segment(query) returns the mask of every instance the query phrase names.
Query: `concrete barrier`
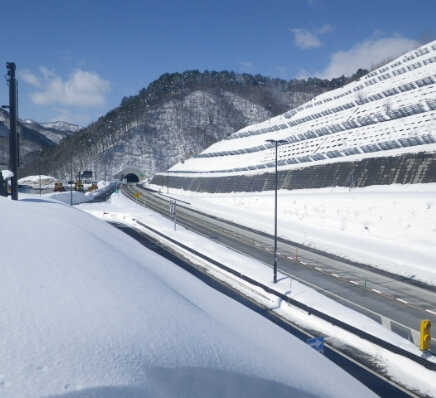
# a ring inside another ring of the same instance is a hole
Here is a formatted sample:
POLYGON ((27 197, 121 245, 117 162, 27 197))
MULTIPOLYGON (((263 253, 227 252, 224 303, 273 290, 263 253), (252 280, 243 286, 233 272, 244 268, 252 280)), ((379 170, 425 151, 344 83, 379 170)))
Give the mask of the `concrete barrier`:
MULTIPOLYGON (((345 187, 363 187, 373 185, 408 184, 436 182, 436 153, 430 153, 420 152, 388 157, 375 157, 352 162, 343 162, 321 165, 316 165, 299 169, 278 171, 278 189, 294 189, 317 188, 340 186, 345 187)), ((274 189, 274 168, 262 174, 250 175, 231 175, 223 177, 201 176, 184 177, 168 174, 156 174, 150 183, 164 187, 177 188, 191 191, 217 193, 238 192, 256 192, 274 189)))

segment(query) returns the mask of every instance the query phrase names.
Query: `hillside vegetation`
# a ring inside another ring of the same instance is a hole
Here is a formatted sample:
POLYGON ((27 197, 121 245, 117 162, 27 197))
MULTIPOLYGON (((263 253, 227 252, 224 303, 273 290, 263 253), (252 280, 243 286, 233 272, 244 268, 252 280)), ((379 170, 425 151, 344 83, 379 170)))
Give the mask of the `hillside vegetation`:
MULTIPOLYGON (((151 176, 160 171, 165 170, 174 164, 203 150, 207 147, 246 125, 257 123, 296 107, 308 101, 319 93, 341 86, 350 80, 343 77, 330 80, 311 78, 304 80, 295 79, 290 81, 269 78, 259 75, 241 74, 225 71, 218 72, 193 70, 180 73, 164 74, 146 88, 141 89, 137 95, 123 98, 119 106, 73 136, 65 138, 58 146, 47 149, 43 154, 44 173, 68 179, 72 169, 74 174, 81 170, 89 169, 95 172, 98 178, 110 178, 126 168, 135 168, 141 170, 145 176, 151 176)), ((31 162, 21 169, 20 175, 32 174, 36 169, 36 162, 31 162)), ((367 71, 358 71, 361 75, 367 71)))

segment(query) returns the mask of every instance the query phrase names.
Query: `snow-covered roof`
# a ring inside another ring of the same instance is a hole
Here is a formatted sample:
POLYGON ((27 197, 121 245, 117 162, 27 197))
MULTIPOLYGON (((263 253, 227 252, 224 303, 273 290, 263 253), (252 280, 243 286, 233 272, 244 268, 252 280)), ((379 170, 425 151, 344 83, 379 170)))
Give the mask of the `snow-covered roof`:
POLYGON ((14 175, 12 171, 8 170, 1 170, 2 175, 5 180, 13 177, 13 175, 14 175))
POLYGON ((224 175, 233 174, 258 173, 267 168, 275 166, 275 156, 274 145, 265 140, 285 140, 278 148, 278 164, 281 169, 293 168, 322 163, 356 159, 381 154, 389 156, 403 152, 426 151, 436 152, 436 40, 417 49, 411 51, 357 80, 338 89, 321 94, 305 104, 266 121, 246 127, 236 132, 224 140, 213 145, 194 157, 172 167, 169 172, 210 176, 212 172, 224 175))

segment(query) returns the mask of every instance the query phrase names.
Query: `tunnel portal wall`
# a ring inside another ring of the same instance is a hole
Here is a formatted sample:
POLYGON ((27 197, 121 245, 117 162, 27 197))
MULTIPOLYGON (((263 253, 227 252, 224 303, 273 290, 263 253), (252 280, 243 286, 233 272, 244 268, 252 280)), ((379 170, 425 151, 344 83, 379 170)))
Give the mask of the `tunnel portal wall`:
MULTIPOLYGON (((363 187, 373 185, 408 184, 436 182, 436 153, 419 153, 390 157, 384 157, 368 158, 360 161, 335 163, 290 170, 278 170, 278 189, 297 189, 318 188, 339 186, 348 187, 363 187)), ((275 176, 274 171, 262 174, 219 177, 184 177, 162 174, 156 175, 150 183, 166 187, 175 188, 199 192, 221 193, 236 192, 253 192, 273 190, 275 185, 275 176)))

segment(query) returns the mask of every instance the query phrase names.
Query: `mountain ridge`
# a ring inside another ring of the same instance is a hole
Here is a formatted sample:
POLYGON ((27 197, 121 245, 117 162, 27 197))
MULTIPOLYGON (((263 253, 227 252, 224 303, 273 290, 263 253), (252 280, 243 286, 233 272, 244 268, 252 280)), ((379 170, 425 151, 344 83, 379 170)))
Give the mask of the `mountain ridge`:
MULTIPOLYGON (((208 146, 247 125, 262 121, 296 107, 308 101, 316 95, 335 87, 340 87, 348 80, 344 77, 330 80, 311 78, 304 80, 289 80, 273 79, 259 75, 239 74, 227 71, 220 72, 191 70, 180 73, 165 73, 147 87, 140 90, 137 95, 123 98, 119 106, 73 136, 65 138, 58 146, 48 150, 43 162, 47 168, 46 172, 66 179, 73 163, 74 170, 93 170, 97 175, 107 178, 119 174, 124 168, 134 168, 142 170, 144 176, 151 176, 157 172, 167 169, 176 163, 199 152, 208 146)), ((22 170, 24 176, 36 168, 34 164, 22 170)))
POLYGON ((436 40, 406 53, 362 77, 334 90, 320 94, 303 105, 263 122, 246 126, 225 139, 211 145, 205 151, 177 164, 165 173, 157 174, 152 180, 154 184, 187 189, 189 185, 203 192, 250 190, 271 187, 277 167, 280 178, 280 186, 289 189, 312 188, 330 186, 349 186, 370 184, 433 182, 436 178, 436 165, 435 161, 436 137, 435 131, 436 111, 435 85, 436 81, 436 40), (280 139, 275 152, 273 143, 280 139))

